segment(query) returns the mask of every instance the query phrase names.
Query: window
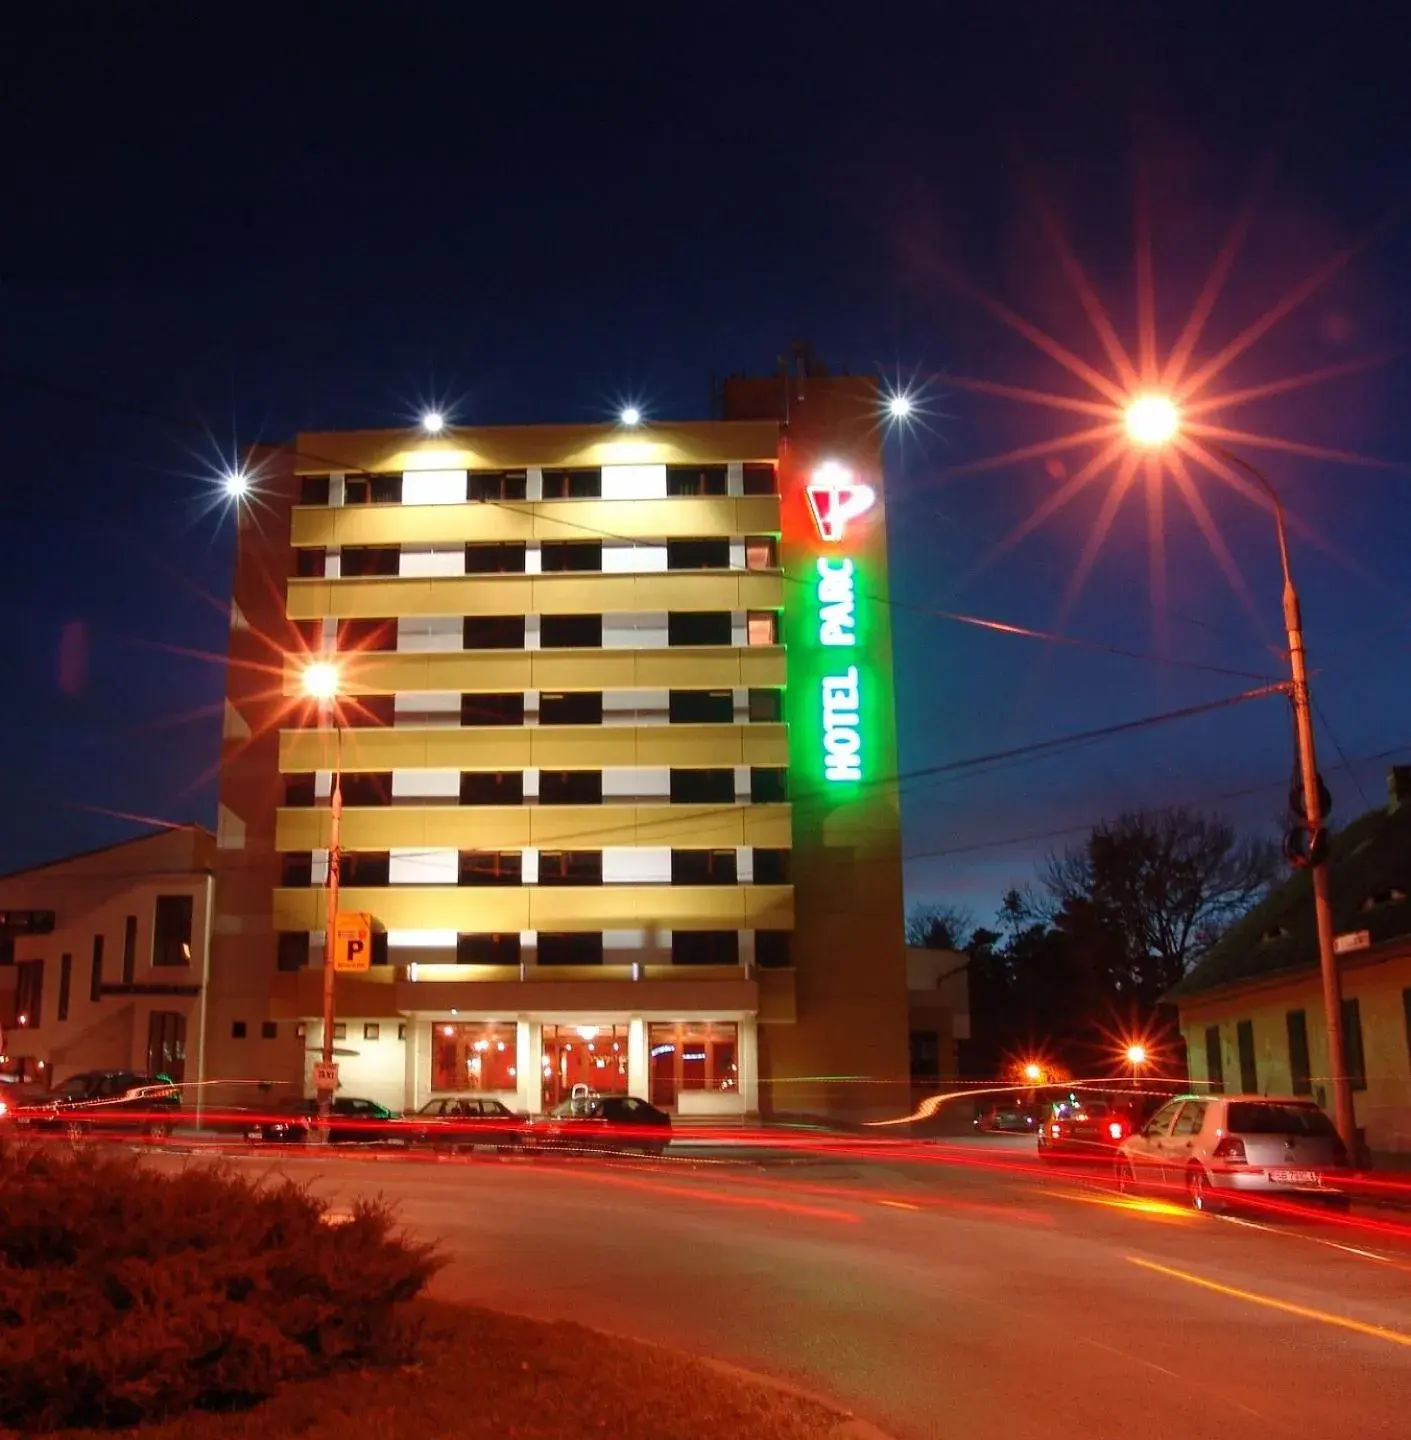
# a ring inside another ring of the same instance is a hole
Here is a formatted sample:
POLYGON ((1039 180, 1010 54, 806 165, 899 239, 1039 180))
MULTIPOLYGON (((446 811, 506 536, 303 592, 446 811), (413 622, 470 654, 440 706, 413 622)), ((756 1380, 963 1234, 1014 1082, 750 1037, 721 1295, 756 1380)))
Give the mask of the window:
POLYGON ((503 772, 470 772, 461 772, 459 800, 461 805, 519 805, 523 803, 523 773, 519 771, 503 772))
POLYGON ((787 769, 780 767, 752 767, 750 773, 750 799, 752 804, 783 803, 788 800, 787 778, 788 774, 787 769))
POLYGON ((374 926, 371 934, 370 961, 371 966, 385 966, 390 963, 388 931, 380 926, 374 926))
POLYGON ((460 725, 465 726, 522 726, 524 722, 525 698, 523 692, 485 694, 461 694, 460 725))
POLYGON ((366 1022, 363 1027, 363 1039, 366 1041, 377 1041, 380 1037, 380 1024, 375 1022, 366 1022))
POLYGON ((1285 1103, 1264 1100, 1236 1102, 1230 1105, 1226 1124, 1229 1133, 1241 1135, 1295 1135, 1332 1136, 1337 1132, 1328 1116, 1314 1104, 1285 1103))
POLYGON ((601 494, 601 470, 546 470, 542 471, 542 498, 547 499, 584 498, 599 498, 601 494))
POLYGON ((671 856, 671 884, 676 885, 732 885, 737 883, 737 857, 735 849, 673 849, 671 856))
POLYGON ((602 852, 598 850, 586 851, 542 851, 539 857, 539 885, 602 885, 602 852))
POLYGON ((569 724, 592 725, 601 725, 603 720, 603 697, 601 692, 585 691, 560 694, 540 694, 539 723, 544 726, 569 724))
POLYGON ((783 720, 782 691, 777 689, 750 689, 748 693, 748 716, 751 723, 779 723, 783 720))
POLYGON ((330 477, 326 475, 301 477, 299 504, 310 506, 328 506, 330 497, 330 477))
POLYGON ((734 1093, 738 1088, 738 1027, 735 1023, 694 1021, 674 1023, 653 1022, 647 1026, 650 1070, 650 1097, 653 1104, 666 1107, 674 1106, 682 1091, 707 1091, 715 1093, 734 1093))
POLYGON ((791 932, 785 931, 760 931, 755 932, 755 963, 763 968, 784 968, 792 965, 791 944, 791 932))
POLYGON ((310 934, 306 931, 278 932, 276 951, 277 969, 281 972, 291 972, 300 970, 309 964, 310 952, 310 934))
POLYGON ((671 723, 719 723, 730 724, 733 720, 733 691, 673 690, 669 694, 669 719, 671 723))
POLYGON ((340 552, 340 575, 344 578, 369 577, 394 577, 400 573, 400 545, 385 546, 344 546, 340 552))
POLYGON ((154 916, 152 965, 157 966, 185 966, 191 964, 194 905, 194 897, 190 895, 166 895, 157 897, 154 916))
POLYGON ((668 496, 725 496, 728 492, 728 470, 726 466, 675 465, 667 467, 666 483, 668 496))
POLYGON ((394 473, 374 474, 369 477, 370 502, 374 504, 401 504, 403 496, 403 475, 399 471, 394 473))
POLYGON ((772 536, 752 536, 745 539, 745 558, 746 568, 750 570, 766 570, 778 568, 777 541, 772 536))
POLYGON ((747 616, 747 643, 751 646, 772 646, 778 644, 778 613, 773 611, 750 611, 747 616))
POLYGON ((513 1023, 473 1022, 464 1024, 439 1023, 432 1026, 431 1067, 431 1089, 439 1091, 516 1091, 517 1026, 513 1023))
POLYGON ((790 861, 791 851, 787 849, 767 848, 756 847, 753 851, 753 884, 790 884, 790 861))
POLYGON ((1200 1101, 1186 1101, 1182 1107, 1175 1124, 1170 1133, 1174 1136, 1194 1136, 1199 1134, 1203 1126, 1206 1107, 1205 1103, 1200 1101))
POLYGON ((1154 1114, 1143 1128, 1143 1133, 1159 1137, 1165 1137, 1169 1132, 1172 1123, 1182 1106, 1183 1101, 1177 1100, 1169 1103, 1162 1107, 1154 1114))
MULTIPOLYGON (((137 917, 133 915, 125 916, 122 964, 122 984, 131 985, 135 980, 135 971, 137 932, 137 917)), ((158 904, 160 909, 160 898, 158 904)))
POLYGON ((308 888, 312 883, 312 852, 291 852, 282 856, 281 877, 281 885, 286 888, 308 888))
POLYGON ((407 1027, 405 1023, 399 1023, 397 1030, 397 1039, 400 1041, 405 1041, 407 1027))
POLYGON ((64 952, 61 956, 57 1012, 57 1020, 66 1021, 69 1015, 72 972, 72 955, 64 952))
POLYGON ((708 804, 733 802, 735 793, 734 772, 732 768, 706 769, 674 769, 670 770, 670 788, 669 795, 671 803, 701 803, 708 804))
POLYGON ((277 1039, 278 1026, 276 1021, 267 1020, 261 1022, 261 1038, 264 1040, 273 1040, 277 1039))
POLYGON ((909 1036, 909 1050, 910 1076, 913 1082, 934 1082, 940 1079, 940 1037, 937 1031, 910 1031, 909 1036))
POLYGON ((603 799, 603 781, 601 771, 541 771, 539 781, 539 799, 541 804, 601 804, 603 799))
POLYGON ((390 805, 392 800, 392 772, 344 772, 339 780, 342 799, 345 806, 364 807, 381 807, 390 805))
POLYGON ((378 852, 362 851, 347 851, 342 854, 339 879, 344 885, 363 887, 384 887, 390 885, 390 853, 385 851, 378 852))
POLYGON ((600 572, 602 568, 602 540, 570 541, 543 541, 540 548, 541 570, 545 573, 572 572, 600 572))
POLYGON ((333 1031, 333 1037, 335 1041, 342 1041, 347 1039, 347 1028, 346 1023, 339 1022, 334 1024, 333 1031))
POLYGON ((601 932, 573 933, 554 933, 540 931, 538 937, 538 960, 541 965, 601 965, 603 961, 603 938, 601 932))
POLYGON ((524 470, 494 472, 473 472, 468 475, 467 498, 472 501, 525 500, 527 492, 527 475, 524 470))
POLYGON ((247 1035, 247 1023, 242 1020, 232 1021, 231 1030, 231 1039, 244 1040, 247 1035))
POLYGON ((1206 1063, 1206 1076, 1212 1094, 1222 1093, 1224 1088, 1222 1040, 1220 1026, 1210 1026, 1205 1029, 1204 1040, 1206 1063))
POLYGON ((540 629, 541 647, 546 648, 602 648, 602 614, 582 615, 546 615, 541 616, 540 629))
POLYGON ((1287 1011, 1286 1020, 1292 1094, 1305 1095, 1312 1093, 1311 1066, 1306 1014, 1303 1009, 1287 1011))
POLYGON ((465 617, 463 623, 463 648, 467 650, 506 649, 523 649, 525 645, 525 615, 476 615, 465 617))
POLYGON ((300 578, 323 578, 326 573, 326 549, 322 547, 307 547, 296 550, 296 576, 300 578))
POLYGON ((395 696, 391 694, 359 696, 344 703, 341 709, 346 728, 392 727, 396 723, 395 696))
POLYGON ((526 569, 526 558, 527 548, 525 542, 488 543, 470 542, 465 545, 466 574, 524 573, 526 569))
POLYGON ((103 980, 103 962, 104 936, 98 935, 93 937, 90 977, 90 1000, 95 1003, 101 1000, 101 995, 103 980))
POLYGON ((16 967, 15 1012, 17 1021, 24 1015, 26 1028, 39 1028, 42 1022, 44 962, 41 958, 19 963, 16 967))
POLYGON ((729 646, 732 642, 732 621, 730 611, 718 612, 668 612, 668 643, 672 646, 729 646))
POLYGON ((472 886, 519 885, 522 880, 522 851, 489 852, 473 851, 461 851, 459 855, 458 884, 462 886, 472 886))
POLYGON ((1343 998, 1341 1011, 1345 1068, 1353 1090, 1365 1090, 1367 1084, 1359 999, 1354 998, 1343 998))
POLYGON ((377 653, 391 653, 397 650, 398 627, 395 618, 352 618, 338 621, 336 645, 338 652, 377 653))
POLYGON ((284 805, 289 808, 312 808, 315 803, 315 775, 310 773, 286 775, 285 784, 284 805))
POLYGON ((518 932, 505 933, 462 933, 457 937, 456 964, 517 965, 521 963, 521 938, 518 932))
POLYGON ((707 539, 674 539, 666 541, 667 569, 672 571, 710 569, 728 569, 730 565, 730 542, 728 538, 711 538, 707 539))
POLYGON ((673 929, 671 940, 672 965, 739 965, 739 937, 737 931, 691 931, 673 929))
POLYGON ((1252 1021, 1240 1020, 1236 1027, 1237 1049, 1240 1071, 1240 1082, 1242 1091, 1247 1094, 1258 1094, 1257 1064, 1252 1021))
POLYGON ((742 488, 745 495, 777 494, 777 475, 773 463, 747 463, 743 465, 742 488))
POLYGON ((169 1011, 154 1011, 149 1014, 146 1066, 147 1073, 153 1076, 165 1076, 178 1085, 184 1081, 186 1056, 187 1022, 184 1013, 169 1011))
POLYGON ((370 502, 370 487, 367 479, 363 477, 346 477, 344 483, 344 504, 349 506, 366 504, 370 502))

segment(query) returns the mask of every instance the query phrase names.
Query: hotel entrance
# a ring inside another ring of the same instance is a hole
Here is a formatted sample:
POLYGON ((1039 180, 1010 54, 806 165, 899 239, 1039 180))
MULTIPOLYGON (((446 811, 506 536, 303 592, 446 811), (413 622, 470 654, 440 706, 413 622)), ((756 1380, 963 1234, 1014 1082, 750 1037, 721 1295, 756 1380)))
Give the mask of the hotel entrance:
POLYGON ((584 1085, 601 1094, 627 1094, 629 1087, 628 1025, 552 1025, 542 1026, 542 1103, 546 1112, 571 1096, 575 1085, 584 1085))
POLYGON ((650 1024, 648 1031, 651 1081, 649 1098, 654 1105, 666 1110, 679 1110, 681 1095, 694 1093, 735 1096, 739 1088, 738 1024, 731 1022, 667 1022, 650 1024))

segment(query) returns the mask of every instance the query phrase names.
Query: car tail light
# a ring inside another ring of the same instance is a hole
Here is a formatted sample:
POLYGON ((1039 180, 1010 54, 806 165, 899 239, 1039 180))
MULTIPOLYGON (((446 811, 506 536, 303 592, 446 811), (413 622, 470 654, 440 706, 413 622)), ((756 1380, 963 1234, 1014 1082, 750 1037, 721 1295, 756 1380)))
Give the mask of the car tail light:
POLYGON ((6 1102, 0 1100, 0 1119, 3 1119, 8 1112, 8 1106, 6 1102))
POLYGON ((1061 1125, 1058 1123, 1053 1123, 1050 1127, 1050 1133, 1053 1138, 1058 1138, 1061 1133, 1061 1125))
POLYGON ((1213 1151, 1214 1158, 1233 1164, 1246 1164, 1248 1159, 1245 1146, 1243 1140, 1235 1136, 1226 1135, 1220 1139, 1213 1151))
POLYGON ((1111 1121, 1108 1126, 1108 1132, 1111 1139, 1115 1141, 1119 1141, 1123 1138, 1124 1132, 1124 1127, 1121 1121, 1111 1121))

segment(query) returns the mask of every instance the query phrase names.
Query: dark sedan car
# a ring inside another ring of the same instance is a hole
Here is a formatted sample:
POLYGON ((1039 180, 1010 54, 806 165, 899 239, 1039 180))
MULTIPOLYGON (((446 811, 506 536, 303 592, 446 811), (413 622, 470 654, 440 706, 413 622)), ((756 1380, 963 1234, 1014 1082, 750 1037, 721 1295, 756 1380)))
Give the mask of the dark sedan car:
POLYGON ((31 1097, 14 1108, 15 1129, 43 1133, 61 1133, 77 1139, 99 1134, 113 1138, 163 1139, 170 1135, 179 1115, 181 1100, 179 1088, 166 1077, 127 1071, 90 1071, 74 1075, 46 1095, 31 1097))
POLYGON ((1111 1162, 1122 1142, 1143 1124, 1147 1117, 1167 1098, 1164 1094, 1116 1093, 1087 1094, 1078 1092, 1053 1102, 1039 1123, 1037 1137, 1039 1158, 1050 1161, 1066 1160, 1111 1162))
POLYGON ((663 1154, 671 1141, 671 1120, 669 1115, 636 1096, 587 1094, 574 1096, 558 1105, 545 1117, 529 1126, 524 1139, 525 1148, 536 1153, 542 1149, 570 1151, 581 1150, 626 1152, 635 1151, 656 1156, 663 1154))
MULTIPOLYGON (((350 1097, 336 1097, 332 1102, 327 1142, 331 1144, 369 1144, 403 1140, 402 1121, 390 1110, 374 1101, 350 1097)), ((296 1100, 278 1107, 269 1114, 253 1118, 246 1129, 246 1139, 253 1143, 274 1144, 303 1144, 309 1142, 318 1126, 318 1102, 314 1100, 296 1100)))
POLYGON ((984 1132, 1013 1133, 1034 1133, 1038 1119, 1033 1109, 1015 1105, 998 1104, 986 1106, 974 1119, 974 1129, 984 1132))
POLYGON ((493 1148, 502 1152, 519 1148, 524 1127, 523 1119, 497 1099, 484 1097, 436 1098, 405 1117, 404 1126, 408 1143, 432 1148, 439 1153, 451 1153, 479 1148, 493 1148))

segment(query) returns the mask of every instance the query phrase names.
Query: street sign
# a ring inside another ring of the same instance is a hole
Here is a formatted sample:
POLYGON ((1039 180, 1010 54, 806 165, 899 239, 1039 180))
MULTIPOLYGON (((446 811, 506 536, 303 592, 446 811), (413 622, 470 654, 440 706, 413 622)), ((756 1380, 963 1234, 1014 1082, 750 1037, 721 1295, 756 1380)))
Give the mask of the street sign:
POLYGON ((1371 944, 1371 936, 1369 931, 1364 930, 1335 936, 1334 943, 1334 953, 1339 954, 1351 953, 1369 948, 1371 944))
POLYGON ((341 913, 336 917, 334 943, 334 971, 341 973, 354 973, 365 972, 370 968, 371 954, 372 917, 364 913, 341 913))
POLYGON ((336 1062, 325 1063, 320 1061, 313 1064, 313 1073, 314 1087, 317 1093, 331 1092, 336 1091, 338 1084, 338 1066, 336 1062))

